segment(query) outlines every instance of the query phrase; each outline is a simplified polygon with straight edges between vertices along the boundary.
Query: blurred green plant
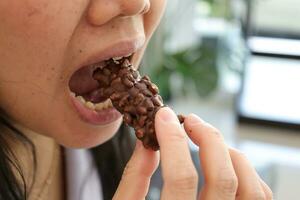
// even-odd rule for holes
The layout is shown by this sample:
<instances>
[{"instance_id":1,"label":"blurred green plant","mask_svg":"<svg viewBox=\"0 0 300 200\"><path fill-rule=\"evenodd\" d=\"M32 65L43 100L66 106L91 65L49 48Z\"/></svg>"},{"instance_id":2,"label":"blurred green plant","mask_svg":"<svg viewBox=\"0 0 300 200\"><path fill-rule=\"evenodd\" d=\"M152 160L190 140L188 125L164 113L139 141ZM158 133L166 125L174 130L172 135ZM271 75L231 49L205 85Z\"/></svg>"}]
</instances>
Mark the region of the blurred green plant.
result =
<instances>
[{"instance_id":1,"label":"blurred green plant","mask_svg":"<svg viewBox=\"0 0 300 200\"><path fill-rule=\"evenodd\" d=\"M224 18L228 20L231 20L233 17L232 5L231 4L232 0L197 0L199 1L199 5L208 8L210 12L208 14L209 17L219 17Z\"/></svg>"},{"instance_id":2,"label":"blurred green plant","mask_svg":"<svg viewBox=\"0 0 300 200\"><path fill-rule=\"evenodd\" d=\"M179 90L183 95L187 95L189 91L189 87L193 87L200 97L205 97L212 93L216 88L218 84L218 71L216 61L217 52L214 47L214 43L208 40L200 45L183 50L172 54L168 53L164 53L162 61L160 65L151 70L148 69L147 72L151 77L152 81L158 85L160 89L160 93L163 98L167 101L171 99L172 95L172 88L171 84L174 84L172 77L175 73L181 77L182 82L176 90Z\"/></svg>"}]
</instances>

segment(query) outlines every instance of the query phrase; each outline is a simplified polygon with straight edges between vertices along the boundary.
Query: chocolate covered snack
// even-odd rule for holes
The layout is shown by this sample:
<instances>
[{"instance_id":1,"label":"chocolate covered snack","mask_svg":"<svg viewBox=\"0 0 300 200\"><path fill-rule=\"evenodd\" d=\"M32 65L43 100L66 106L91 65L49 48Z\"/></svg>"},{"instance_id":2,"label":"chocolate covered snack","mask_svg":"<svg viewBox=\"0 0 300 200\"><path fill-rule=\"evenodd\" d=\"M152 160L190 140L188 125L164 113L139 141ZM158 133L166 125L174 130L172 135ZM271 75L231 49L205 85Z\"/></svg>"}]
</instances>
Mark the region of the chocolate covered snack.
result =
<instances>
[{"instance_id":1,"label":"chocolate covered snack","mask_svg":"<svg viewBox=\"0 0 300 200\"><path fill-rule=\"evenodd\" d=\"M162 98L159 94L159 90L157 86L153 84L148 76L141 77L138 71L133 68L128 58L112 59L106 61L105 67L99 68L96 69L93 74L93 78L98 81L99 85L101 86L100 91L105 98L110 98L114 107L124 115L123 119L126 124L134 128L136 137L142 141L145 148L150 148L157 151L159 147L156 137L154 122L155 114L160 108L164 106ZM181 123L184 121L184 117L180 114L178 118Z\"/></svg>"}]
</instances>

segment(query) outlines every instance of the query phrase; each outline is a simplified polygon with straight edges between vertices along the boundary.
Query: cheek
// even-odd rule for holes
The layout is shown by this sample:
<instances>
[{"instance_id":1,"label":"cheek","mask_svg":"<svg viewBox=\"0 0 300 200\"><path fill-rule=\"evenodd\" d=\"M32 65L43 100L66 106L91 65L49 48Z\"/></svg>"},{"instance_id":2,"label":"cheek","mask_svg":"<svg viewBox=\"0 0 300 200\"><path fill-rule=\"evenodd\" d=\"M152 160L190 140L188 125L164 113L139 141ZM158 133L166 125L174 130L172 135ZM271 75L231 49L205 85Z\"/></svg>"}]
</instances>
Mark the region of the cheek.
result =
<instances>
[{"instance_id":1,"label":"cheek","mask_svg":"<svg viewBox=\"0 0 300 200\"><path fill-rule=\"evenodd\" d=\"M16 85L16 87L20 85L24 88L28 87L28 90L48 91L50 94L49 87L55 87L54 83L64 79L64 69L63 62L66 50L68 45L68 41L72 34L81 17L86 1L78 0L50 0L25 0L21 1L17 0L0 0L0 79L1 83L0 87L6 87L6 85ZM3 92L3 88L0 92Z\"/></svg>"},{"instance_id":2,"label":"cheek","mask_svg":"<svg viewBox=\"0 0 300 200\"><path fill-rule=\"evenodd\" d=\"M62 85L68 86L62 82L65 82L63 61L68 47L68 41L72 34L81 17L81 14L85 8L86 1L78 0L54 0L50 1L42 0L0 0L0 104L0 108L4 110L10 116L26 126L50 136L60 132L62 128L51 126L57 124L62 125L63 119L61 114L61 110L56 110L56 114L50 115L53 102L62 102L59 104L61 109L66 106L60 106L67 100L54 100L59 96L61 97L63 93Z\"/></svg>"},{"instance_id":3,"label":"cheek","mask_svg":"<svg viewBox=\"0 0 300 200\"><path fill-rule=\"evenodd\" d=\"M42 0L39 1L35 0L26 0L21 2L16 0L4 0L4 3L0 3L0 10L1 30L16 37L16 39L26 39L37 44L43 39L49 39L52 33L60 34L60 30L65 28L63 25L66 20L65 19L66 14L62 15L65 10L62 9L62 4L57 2L57 0L50 1ZM72 16L68 15L66 16L71 18L70 19L72 22Z\"/></svg>"},{"instance_id":4,"label":"cheek","mask_svg":"<svg viewBox=\"0 0 300 200\"><path fill-rule=\"evenodd\" d=\"M134 57L134 62L137 69L139 65L141 62L143 55L150 40L161 19L165 10L167 0L152 0L150 9L144 16L144 27L146 38L146 44L144 48L143 48L138 52L137 53L135 59Z\"/></svg>"},{"instance_id":5,"label":"cheek","mask_svg":"<svg viewBox=\"0 0 300 200\"><path fill-rule=\"evenodd\" d=\"M163 15L166 5L166 0L155 0L151 1L151 7L149 11L145 16L144 18L145 30L147 35L151 36L153 32L158 25Z\"/></svg>"},{"instance_id":6,"label":"cheek","mask_svg":"<svg viewBox=\"0 0 300 200\"><path fill-rule=\"evenodd\" d=\"M16 63L16 60L28 69L33 68L33 66L46 67L45 64L55 66L63 59L69 40L79 20L84 9L84 1L74 0L67 0L63 1L59 0L54 0L50 1L46 0L26 0L22 1L16 0L1 0L0 3L0 49L1 67L7 65L11 65Z\"/></svg>"}]
</instances>

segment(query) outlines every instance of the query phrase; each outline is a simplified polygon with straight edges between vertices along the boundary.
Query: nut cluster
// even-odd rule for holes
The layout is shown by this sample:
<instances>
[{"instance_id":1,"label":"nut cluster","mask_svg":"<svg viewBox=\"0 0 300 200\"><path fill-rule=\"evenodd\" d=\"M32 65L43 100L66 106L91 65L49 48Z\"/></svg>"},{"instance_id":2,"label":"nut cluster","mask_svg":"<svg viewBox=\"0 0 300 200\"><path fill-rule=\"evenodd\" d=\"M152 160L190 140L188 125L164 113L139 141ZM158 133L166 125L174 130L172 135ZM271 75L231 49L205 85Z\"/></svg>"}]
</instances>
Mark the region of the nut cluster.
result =
<instances>
[{"instance_id":1,"label":"nut cluster","mask_svg":"<svg viewBox=\"0 0 300 200\"><path fill-rule=\"evenodd\" d=\"M157 86L153 84L148 76L141 77L138 71L134 70L127 57L122 59L117 61L111 59L106 62L106 67L96 69L93 74L93 78L98 81L101 87L100 90L103 96L111 99L113 106L124 115L123 119L126 124L134 128L136 137L142 141L145 148L150 148L157 151L159 147L156 137L154 122L155 114L163 106L163 100L159 94L159 90ZM184 117L180 114L178 117L181 124L184 120Z\"/></svg>"}]
</instances>

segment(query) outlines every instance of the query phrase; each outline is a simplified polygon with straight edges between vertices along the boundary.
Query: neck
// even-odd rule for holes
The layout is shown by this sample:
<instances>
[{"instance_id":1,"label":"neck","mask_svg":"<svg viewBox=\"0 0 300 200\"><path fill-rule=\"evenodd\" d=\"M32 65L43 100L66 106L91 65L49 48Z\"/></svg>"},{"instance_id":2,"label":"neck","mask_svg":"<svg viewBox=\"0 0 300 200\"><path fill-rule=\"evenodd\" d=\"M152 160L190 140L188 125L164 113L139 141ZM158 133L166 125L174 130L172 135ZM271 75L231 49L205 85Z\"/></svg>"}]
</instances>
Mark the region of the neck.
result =
<instances>
[{"instance_id":1,"label":"neck","mask_svg":"<svg viewBox=\"0 0 300 200\"><path fill-rule=\"evenodd\" d=\"M37 133L15 122L16 121L9 120L12 125L16 128L30 140L34 146L35 152L35 159L29 147L25 145L18 141L12 141L10 144L14 152L16 157L20 164L26 183L29 194L29 200L46 199L61 199L63 192L62 187L63 183L62 174L62 168L61 149L59 145L52 139ZM34 167L34 159L36 162L36 167Z\"/></svg>"}]
</instances>

